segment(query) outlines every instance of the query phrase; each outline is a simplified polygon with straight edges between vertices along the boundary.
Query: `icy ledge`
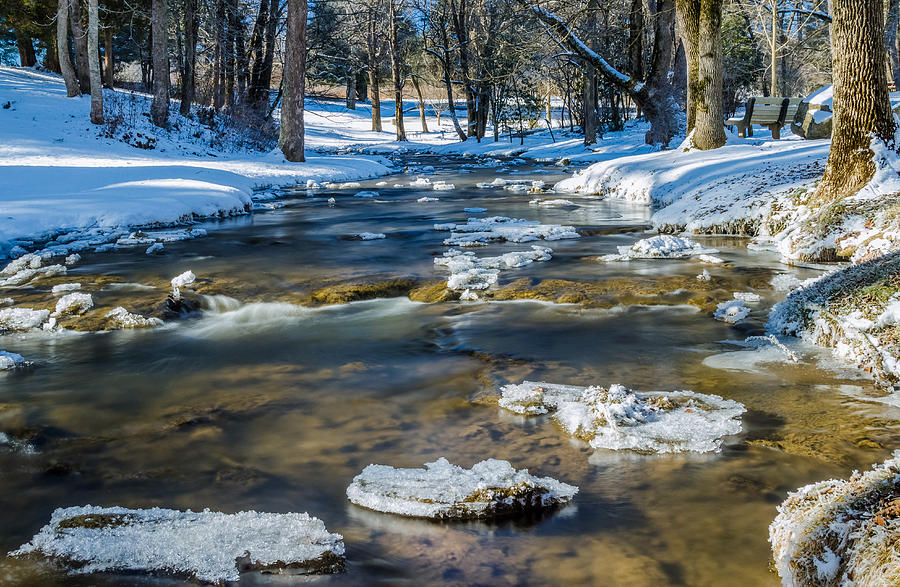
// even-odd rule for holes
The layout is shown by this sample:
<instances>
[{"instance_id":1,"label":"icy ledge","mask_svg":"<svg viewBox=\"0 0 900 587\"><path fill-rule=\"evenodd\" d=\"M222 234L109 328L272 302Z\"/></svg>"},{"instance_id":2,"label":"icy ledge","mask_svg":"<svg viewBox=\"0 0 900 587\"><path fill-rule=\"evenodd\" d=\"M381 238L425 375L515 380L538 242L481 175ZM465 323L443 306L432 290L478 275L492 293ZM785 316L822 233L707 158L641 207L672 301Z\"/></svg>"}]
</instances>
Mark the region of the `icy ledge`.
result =
<instances>
[{"instance_id":1,"label":"icy ledge","mask_svg":"<svg viewBox=\"0 0 900 587\"><path fill-rule=\"evenodd\" d=\"M741 432L739 416L746 411L742 404L713 395L700 394L688 391L634 393L618 383L606 389L598 386L584 387L525 381L521 384L504 385L499 406L521 415L538 415L552 413L555 420L571 435L589 443L591 447L599 449L630 450L652 453L705 452L720 451L723 437Z\"/></svg>"},{"instance_id":2,"label":"icy ledge","mask_svg":"<svg viewBox=\"0 0 900 587\"><path fill-rule=\"evenodd\" d=\"M355 478L347 490L348 499L354 504L377 511L415 517L473 519L507 515L540 508L544 508L567 502L578 492L578 488L547 477L540 478L530 475L526 469L516 471L508 461L489 459L478 463L468 470L450 463L443 457L420 468L398 469L384 465L369 465Z\"/></svg>"},{"instance_id":3,"label":"icy ledge","mask_svg":"<svg viewBox=\"0 0 900 587\"><path fill-rule=\"evenodd\" d=\"M892 458L864 473L855 472L849 480L829 480L805 486L790 494L778 508L778 515L768 529L776 568L785 586L815 585L900 585L900 555L896 546L900 528L900 501L897 497L900 486L900 451L896 451Z\"/></svg>"},{"instance_id":4,"label":"icy ledge","mask_svg":"<svg viewBox=\"0 0 900 587\"><path fill-rule=\"evenodd\" d=\"M342 572L344 547L341 535L328 533L323 522L305 513L274 514L251 511L227 514L206 510L202 512L182 511L157 508L136 510L119 507L104 508L87 505L82 507L59 508L53 512L50 522L28 543L8 554L15 556L37 553L63 560L73 566L72 572L82 574L105 571L128 572L162 572L210 583L239 580L241 570L271 570L288 569L309 573Z\"/></svg>"}]
</instances>

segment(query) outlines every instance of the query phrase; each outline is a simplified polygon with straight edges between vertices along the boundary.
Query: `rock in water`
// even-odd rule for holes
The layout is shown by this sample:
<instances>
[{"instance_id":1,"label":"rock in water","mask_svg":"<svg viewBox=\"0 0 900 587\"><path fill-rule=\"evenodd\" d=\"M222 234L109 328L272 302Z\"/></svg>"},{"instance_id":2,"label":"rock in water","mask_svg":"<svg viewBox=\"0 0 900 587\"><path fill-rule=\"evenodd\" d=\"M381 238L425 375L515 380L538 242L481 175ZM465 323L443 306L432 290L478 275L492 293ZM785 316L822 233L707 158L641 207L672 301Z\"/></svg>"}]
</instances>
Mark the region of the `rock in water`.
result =
<instances>
[{"instance_id":1,"label":"rock in water","mask_svg":"<svg viewBox=\"0 0 900 587\"><path fill-rule=\"evenodd\" d=\"M552 413L555 420L571 435L587 442L595 449L630 450L651 453L708 452L721 450L722 437L739 433L742 426L738 418L745 410L742 404L713 395L700 394L688 391L634 393L618 383L608 389L596 386L584 387L525 381L521 384L503 386L499 403L501 407L522 415L539 415Z\"/></svg>"},{"instance_id":2,"label":"rock in water","mask_svg":"<svg viewBox=\"0 0 900 587\"><path fill-rule=\"evenodd\" d=\"M210 583L239 580L241 570L289 571L312 574L342 572L344 564L344 545L340 535L327 532L323 522L305 513L271 514L252 511L227 514L206 510L202 512L182 511L157 508L147 509L106 508L89 506L55 509L49 523L29 542L10 554L15 557L35 553L61 560L72 567L72 572L81 574L106 571L127 572L160 572Z\"/></svg>"},{"instance_id":3,"label":"rock in water","mask_svg":"<svg viewBox=\"0 0 900 587\"><path fill-rule=\"evenodd\" d=\"M516 471L508 461L490 459L477 463L469 470L449 463L444 457L434 462L424 464L425 468L396 469L385 465L368 465L347 489L347 496L352 503L378 511L416 517L443 519L476 519L509 515L569 502L579 489L548 477L541 478L530 475L526 469Z\"/></svg>"},{"instance_id":4,"label":"rock in water","mask_svg":"<svg viewBox=\"0 0 900 587\"><path fill-rule=\"evenodd\" d=\"M875 586L900 584L900 471L900 451L895 451L892 458L864 473L855 472L849 480L829 480L807 485L790 494L778 508L778 514L768 530L776 568L785 586L816 585L844 585Z\"/></svg>"}]
</instances>

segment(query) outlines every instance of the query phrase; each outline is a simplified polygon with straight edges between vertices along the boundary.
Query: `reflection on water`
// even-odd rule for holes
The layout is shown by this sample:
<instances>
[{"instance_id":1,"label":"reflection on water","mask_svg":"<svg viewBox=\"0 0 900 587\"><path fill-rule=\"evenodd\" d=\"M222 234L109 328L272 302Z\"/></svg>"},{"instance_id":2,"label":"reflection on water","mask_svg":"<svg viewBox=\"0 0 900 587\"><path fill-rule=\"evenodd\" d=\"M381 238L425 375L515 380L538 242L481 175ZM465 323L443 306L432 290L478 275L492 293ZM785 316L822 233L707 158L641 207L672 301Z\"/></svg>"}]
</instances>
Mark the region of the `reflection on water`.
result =
<instances>
[{"instance_id":1,"label":"reflection on water","mask_svg":"<svg viewBox=\"0 0 900 587\"><path fill-rule=\"evenodd\" d=\"M382 201L361 201L346 194L330 209L323 197L294 199L280 211L222 223L207 239L166 245L166 256L150 259L138 252L87 256L72 274L112 273L129 283L165 286L168 278L190 268L202 279L226 283L228 297L206 298L207 313L158 330L50 337L32 335L8 340L7 346L38 364L34 370L0 377L0 430L32 443L38 455L0 449L0 548L7 552L31 538L55 507L86 504L223 510L308 511L345 536L349 571L340 577L303 578L250 575L241 580L249 584L446 584L775 585L778 579L768 571L767 526L788 489L883 460L898 439L896 408L870 401L871 385L838 370L820 370L815 349L798 349L805 359L797 365L766 348L742 350L723 341L759 332L776 293L765 290L748 323L735 329L689 306L633 306L603 310L533 302L419 304L397 298L313 309L284 303L284 291L301 291L309 280L374 275L439 278L432 261L445 234L431 230L432 223L464 220L463 207L481 206L496 214L588 227L582 239L552 242L554 260L509 272L509 279L557 277L587 281L620 276L696 275L704 267L694 262L643 261L606 265L583 261L639 237L606 229L646 223L646 207L583 199L576 210L529 207L529 197L472 187L494 173L437 173L459 189L438 194L440 202L417 203L421 190L380 188ZM525 379L584 385L622 383L638 391L688 389L745 403L744 431L716 455L655 455L596 451L564 434L549 418L525 419L497 409L496 386ZM352 478L370 462L410 468L442 456L465 467L490 456L581 487L572 506L527 519L455 524L402 519L349 505L343 492ZM122 577L71 578L37 562L0 559L0 583L117 584ZM758 281L760 275L786 271L770 253L746 251L737 240L716 240L730 266L708 268ZM382 241L347 241L342 236L363 231L387 233ZM146 290L121 285L108 291L123 301ZM165 578L127 577L129 584L181 584ZM487 246L479 256L523 249L521 244Z\"/></svg>"}]
</instances>

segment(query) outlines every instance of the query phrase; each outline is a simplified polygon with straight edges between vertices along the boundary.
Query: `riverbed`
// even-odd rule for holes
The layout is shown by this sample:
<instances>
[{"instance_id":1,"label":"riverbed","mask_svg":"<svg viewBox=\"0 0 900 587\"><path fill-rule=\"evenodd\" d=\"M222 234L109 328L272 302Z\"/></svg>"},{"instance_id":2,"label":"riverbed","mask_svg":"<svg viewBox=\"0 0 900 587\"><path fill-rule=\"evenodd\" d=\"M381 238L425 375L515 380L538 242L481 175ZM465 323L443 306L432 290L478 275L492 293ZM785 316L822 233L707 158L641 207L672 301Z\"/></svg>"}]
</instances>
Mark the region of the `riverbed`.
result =
<instances>
[{"instance_id":1,"label":"riverbed","mask_svg":"<svg viewBox=\"0 0 900 587\"><path fill-rule=\"evenodd\" d=\"M241 584L423 585L434 584L776 585L766 530L789 489L883 461L900 438L899 409L873 399L878 393L869 379L818 349L790 342L801 361L794 363L775 347L747 348L736 343L763 332L768 309L786 294L767 285L772 276L787 272L803 280L819 270L783 266L773 252L750 250L743 239L708 237L695 239L718 250L724 264L708 265L695 260L646 260L604 264L594 259L647 236L649 207L619 201L476 187L495 178L552 182L570 174L557 167L529 164L484 168L476 160L410 158L408 172L342 189L283 190L282 209L203 224L206 238L165 244L165 255L147 256L142 248L86 255L65 279L99 284L91 291L98 304L127 306L130 299L165 298L170 277L192 270L204 295L202 310L156 329L103 332L6 335L2 343L35 364L33 368L0 375L0 430L22 440L23 446L0 445L0 550L9 551L30 540L57 507L86 504L226 511L309 512L345 538L348 565L345 574L307 578L246 574ZM397 279L428 283L448 277L433 261L448 250L434 225L487 216L505 216L576 227L581 238L531 243L495 243L474 250L479 257L528 250L533 243L552 248L552 259L500 272L499 287L561 279L586 284L623 280L694 284L704 269L734 290L760 294L748 319L734 326L714 320L708 306L724 300L721 287L700 297L679 290L651 295L631 287L578 304L539 300L415 302L403 295L338 304L307 304L310 293L333 284ZM638 391L687 389L743 403L742 433L725 439L721 453L660 455L598 450L567 436L549 417L522 418L497 407L498 387L527 380L582 385L619 383ZM368 463L416 467L441 456L464 467L495 457L581 488L571 505L533 517L492 522L434 523L368 511L348 503L344 489ZM2 558L0 583L181 585L175 578L107 575L75 577L40 561ZM418 176L455 185L448 191L410 185ZM568 198L574 205L544 207L529 203L534 198ZM377 190L377 197L353 197L361 190ZM386 238L357 240L366 231Z\"/></svg>"}]
</instances>

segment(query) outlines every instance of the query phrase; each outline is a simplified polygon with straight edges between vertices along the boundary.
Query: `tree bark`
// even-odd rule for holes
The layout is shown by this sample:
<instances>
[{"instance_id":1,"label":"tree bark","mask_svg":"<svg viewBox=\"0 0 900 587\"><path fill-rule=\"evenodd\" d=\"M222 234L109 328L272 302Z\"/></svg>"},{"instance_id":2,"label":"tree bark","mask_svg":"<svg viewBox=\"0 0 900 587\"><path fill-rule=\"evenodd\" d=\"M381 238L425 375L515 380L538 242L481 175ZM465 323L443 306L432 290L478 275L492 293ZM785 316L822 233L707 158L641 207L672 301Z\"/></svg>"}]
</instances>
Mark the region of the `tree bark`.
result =
<instances>
[{"instance_id":1,"label":"tree bark","mask_svg":"<svg viewBox=\"0 0 900 587\"><path fill-rule=\"evenodd\" d=\"M390 25L389 30L392 76L394 90L396 141L400 142L408 140L405 132L402 94L403 81L401 70L401 59L397 25L398 14L397 13L396 0L389 0L389 11Z\"/></svg>"},{"instance_id":2,"label":"tree bark","mask_svg":"<svg viewBox=\"0 0 900 587\"><path fill-rule=\"evenodd\" d=\"M152 0L151 11L152 49L153 83L153 100L151 106L151 119L154 124L161 127L167 127L169 106L168 91L169 72L167 50L167 24L168 20L166 0Z\"/></svg>"},{"instance_id":3,"label":"tree bark","mask_svg":"<svg viewBox=\"0 0 900 587\"><path fill-rule=\"evenodd\" d=\"M87 35L83 26L82 19L81 0L70 0L69 5L70 13L69 17L75 52L75 68L77 77L82 94L90 94L90 80L87 45Z\"/></svg>"},{"instance_id":4,"label":"tree bark","mask_svg":"<svg viewBox=\"0 0 900 587\"><path fill-rule=\"evenodd\" d=\"M67 97L75 97L81 95L81 92L70 56L68 37L68 28L69 0L58 0L57 21L57 49L61 72L64 79L67 92Z\"/></svg>"},{"instance_id":5,"label":"tree bark","mask_svg":"<svg viewBox=\"0 0 900 587\"><path fill-rule=\"evenodd\" d=\"M58 51L56 34L55 31L47 36L47 48L44 60L44 65L47 69L61 75L61 71L58 58Z\"/></svg>"},{"instance_id":6,"label":"tree bark","mask_svg":"<svg viewBox=\"0 0 900 587\"><path fill-rule=\"evenodd\" d=\"M183 116L190 117L192 103L194 99L195 88L196 54L197 37L199 30L199 20L197 16L197 0L185 0L184 7L184 32L185 52L183 64L180 104L180 112Z\"/></svg>"},{"instance_id":7,"label":"tree bark","mask_svg":"<svg viewBox=\"0 0 900 587\"><path fill-rule=\"evenodd\" d=\"M897 39L898 27L900 24L900 0L888 0L885 31L885 44L887 52L892 80L894 84L895 90L900 90L900 53L898 53Z\"/></svg>"},{"instance_id":8,"label":"tree bark","mask_svg":"<svg viewBox=\"0 0 900 587\"><path fill-rule=\"evenodd\" d=\"M376 26L377 11L373 8L369 10L367 25L367 65L371 97L372 115L371 113L372 126L371 130L374 132L382 132L381 110L379 86Z\"/></svg>"},{"instance_id":9,"label":"tree bark","mask_svg":"<svg viewBox=\"0 0 900 587\"><path fill-rule=\"evenodd\" d=\"M215 42L213 66L213 107L217 110L221 109L225 103L225 63L226 57L225 42L225 7L224 0L216 0L214 12L215 32Z\"/></svg>"},{"instance_id":10,"label":"tree bark","mask_svg":"<svg viewBox=\"0 0 900 587\"><path fill-rule=\"evenodd\" d=\"M254 57L250 72L250 76L248 90L248 101L252 109L260 110L265 104L262 98L264 90L261 86L261 69L264 58L263 43L268 22L269 14L269 4L268 0L260 0L257 16L250 42L250 46L249 51Z\"/></svg>"},{"instance_id":11,"label":"tree bark","mask_svg":"<svg viewBox=\"0 0 900 587\"><path fill-rule=\"evenodd\" d=\"M345 105L348 110L356 110L356 86L355 71L349 68L345 75Z\"/></svg>"},{"instance_id":12,"label":"tree bark","mask_svg":"<svg viewBox=\"0 0 900 587\"><path fill-rule=\"evenodd\" d=\"M413 75L412 78L412 82L418 98L422 130L423 133L429 133L427 122L425 102L417 76Z\"/></svg>"},{"instance_id":13,"label":"tree bark","mask_svg":"<svg viewBox=\"0 0 900 587\"><path fill-rule=\"evenodd\" d=\"M15 31L15 36L20 59L20 64L24 67L33 67L36 63L33 39L17 29Z\"/></svg>"},{"instance_id":14,"label":"tree bark","mask_svg":"<svg viewBox=\"0 0 900 587\"><path fill-rule=\"evenodd\" d=\"M104 120L103 111L103 92L99 59L99 30L98 0L88 0L88 41L89 71L91 90L91 102L90 119L93 124L103 124Z\"/></svg>"},{"instance_id":15,"label":"tree bark","mask_svg":"<svg viewBox=\"0 0 900 587\"><path fill-rule=\"evenodd\" d=\"M688 132L692 134L693 145L700 150L714 149L723 146L726 141L723 123L722 87L723 79L723 51L721 33L722 0L677 0L677 10L681 21L682 39L686 49L688 80Z\"/></svg>"},{"instance_id":16,"label":"tree bark","mask_svg":"<svg viewBox=\"0 0 900 587\"><path fill-rule=\"evenodd\" d=\"M888 94L884 37L883 6L881 0L832 0L832 57L834 88L834 115L831 147L823 178L818 186L814 201L826 203L855 194L870 180L875 170L870 146L873 136L893 146L895 126Z\"/></svg>"},{"instance_id":17,"label":"tree bark","mask_svg":"<svg viewBox=\"0 0 900 587\"><path fill-rule=\"evenodd\" d=\"M643 54L643 49L642 40L644 27L643 10L643 0L632 0L629 15L629 32L628 49L630 73L633 76L640 79L644 79Z\"/></svg>"},{"instance_id":18,"label":"tree bark","mask_svg":"<svg viewBox=\"0 0 900 587\"><path fill-rule=\"evenodd\" d=\"M286 160L294 162L301 162L305 160L304 151L304 112L306 49L306 24L308 8L306 0L288 0L285 51L284 75L279 145Z\"/></svg>"},{"instance_id":19,"label":"tree bark","mask_svg":"<svg viewBox=\"0 0 900 587\"><path fill-rule=\"evenodd\" d=\"M104 66L103 70L104 76L104 86L111 89L114 88L114 61L113 38L113 33L112 28L106 28L104 31Z\"/></svg>"},{"instance_id":20,"label":"tree bark","mask_svg":"<svg viewBox=\"0 0 900 587\"><path fill-rule=\"evenodd\" d=\"M588 64L584 69L583 92L583 123L584 145L589 146L595 144L597 140L598 122L596 108L597 101L596 88L596 77L595 68Z\"/></svg>"}]
</instances>

